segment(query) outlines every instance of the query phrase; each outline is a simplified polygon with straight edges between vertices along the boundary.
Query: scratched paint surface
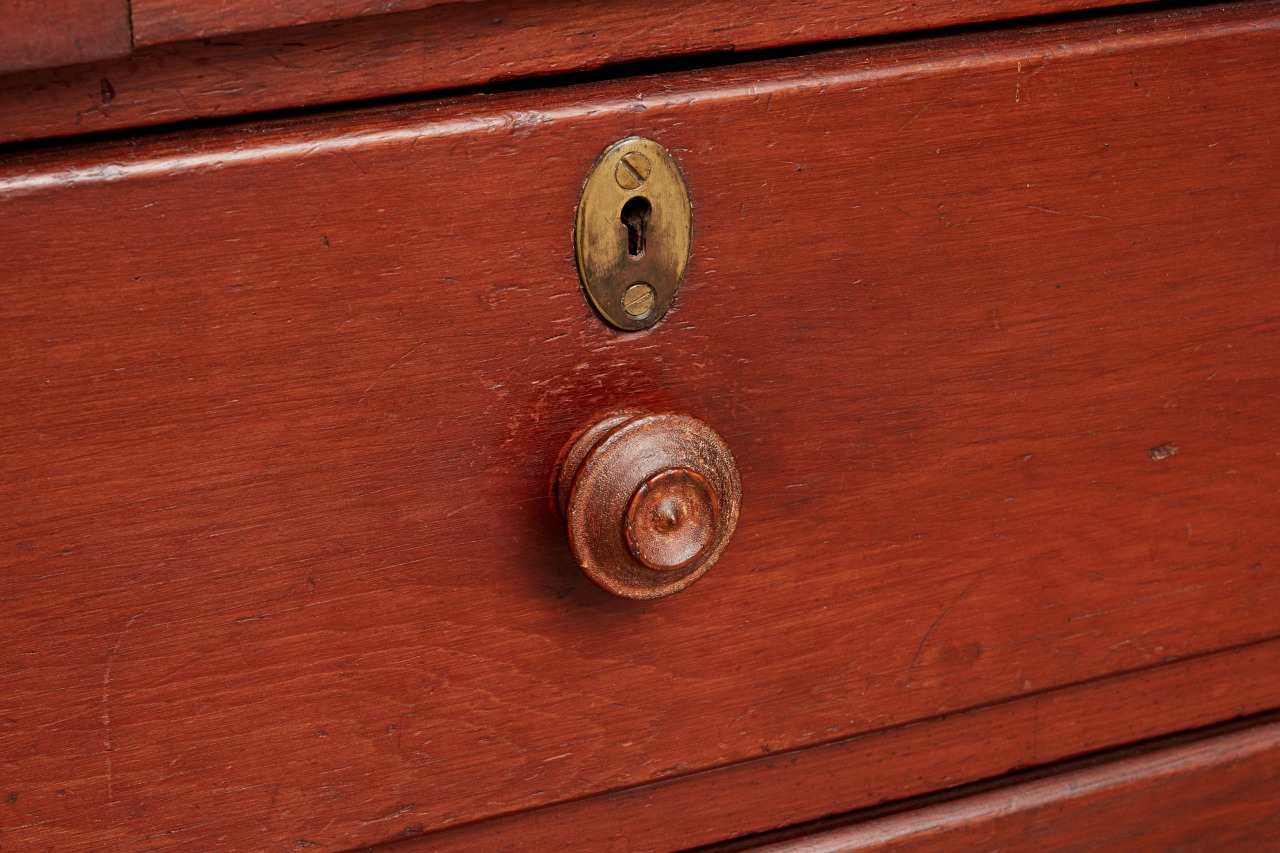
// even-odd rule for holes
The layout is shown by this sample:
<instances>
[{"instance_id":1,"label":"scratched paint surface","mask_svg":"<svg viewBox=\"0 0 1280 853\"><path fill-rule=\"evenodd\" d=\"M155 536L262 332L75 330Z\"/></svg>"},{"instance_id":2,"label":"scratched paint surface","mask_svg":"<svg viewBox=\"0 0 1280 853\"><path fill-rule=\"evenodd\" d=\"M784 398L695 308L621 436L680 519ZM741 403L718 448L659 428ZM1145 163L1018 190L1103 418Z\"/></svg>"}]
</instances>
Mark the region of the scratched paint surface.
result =
<instances>
[{"instance_id":1,"label":"scratched paint surface","mask_svg":"<svg viewBox=\"0 0 1280 853\"><path fill-rule=\"evenodd\" d=\"M1238 15L1127 33L1084 25L997 49L977 37L537 94L495 97L27 156L0 175L0 321L2 325L0 517L0 845L17 849L342 849L812 745L1275 636L1280 518L1280 307L1275 290L1280 112L1276 19ZM707 577L673 599L639 605L600 593L572 566L546 495L561 445L601 410L620 405L687 411L712 424L734 450L743 477L743 510L735 539ZM630 133L653 136L680 161L694 204L694 251L686 284L669 316L645 334L611 332L583 301L574 273L570 227L583 175L603 146Z\"/></svg>"}]
</instances>

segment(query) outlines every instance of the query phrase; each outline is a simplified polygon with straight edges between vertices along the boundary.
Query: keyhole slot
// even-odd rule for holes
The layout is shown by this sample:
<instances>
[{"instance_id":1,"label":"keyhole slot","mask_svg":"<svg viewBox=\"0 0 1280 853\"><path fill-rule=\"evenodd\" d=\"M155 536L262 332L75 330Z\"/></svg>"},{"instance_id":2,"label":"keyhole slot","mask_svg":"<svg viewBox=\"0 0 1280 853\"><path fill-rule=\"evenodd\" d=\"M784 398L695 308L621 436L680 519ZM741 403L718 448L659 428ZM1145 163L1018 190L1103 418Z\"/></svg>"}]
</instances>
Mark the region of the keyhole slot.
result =
<instances>
[{"instance_id":1,"label":"keyhole slot","mask_svg":"<svg viewBox=\"0 0 1280 853\"><path fill-rule=\"evenodd\" d=\"M647 222L652 210L650 202L642 196L637 196L628 200L624 205L621 212L621 222L626 227L628 234L628 254L633 260L641 258L645 252Z\"/></svg>"}]
</instances>

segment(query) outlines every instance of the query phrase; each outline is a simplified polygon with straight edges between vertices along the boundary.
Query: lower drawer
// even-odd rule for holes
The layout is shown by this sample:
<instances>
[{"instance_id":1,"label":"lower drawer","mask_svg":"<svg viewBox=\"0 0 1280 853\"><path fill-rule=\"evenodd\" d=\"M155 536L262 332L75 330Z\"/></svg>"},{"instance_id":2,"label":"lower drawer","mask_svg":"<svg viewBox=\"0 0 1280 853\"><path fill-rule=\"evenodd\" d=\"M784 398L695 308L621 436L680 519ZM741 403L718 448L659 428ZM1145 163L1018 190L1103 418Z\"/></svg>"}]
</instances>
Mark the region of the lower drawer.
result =
<instances>
[{"instance_id":1,"label":"lower drawer","mask_svg":"<svg viewBox=\"0 0 1280 853\"><path fill-rule=\"evenodd\" d=\"M883 735L919 755L933 719L966 744L991 717L965 715L1003 702L1044 711L1053 743L989 732L983 775L1180 728L1189 672L1210 673L1193 697L1197 725L1280 704L1271 668L1238 691L1245 669L1194 668L1280 636L1280 291L1279 6L1266 2L923 40L708 71L400 107L22 154L0 165L0 426L9 444L0 461L0 779L0 846L28 849L345 849L665 782ZM657 602L621 601L596 588L575 568L547 494L564 443L603 411L619 407L690 412L717 428L738 460L743 496L739 528L719 564L687 591ZM610 142L635 133L662 142L682 168L694 211L689 276L670 313L650 331L624 334L602 323L581 293L573 260L573 213L589 167ZM772 810L784 785L768 774L738 791L750 819L732 827L709 816L701 842L818 814ZM853 774L834 772L819 807L838 813L881 796ZM1104 679L1110 692L1088 716L1061 699ZM647 818L650 850L688 845L660 816Z\"/></svg>"},{"instance_id":2,"label":"lower drawer","mask_svg":"<svg viewBox=\"0 0 1280 853\"><path fill-rule=\"evenodd\" d=\"M1164 853L1171 851L1222 851L1266 853L1280 848L1280 724L1274 720L1166 745L1134 755L1086 764L1033 780L1006 784L958 799L906 809L786 838L766 838L708 848L705 853L855 853L947 853L958 850L1030 850L1054 853L1109 851Z\"/></svg>"}]
</instances>

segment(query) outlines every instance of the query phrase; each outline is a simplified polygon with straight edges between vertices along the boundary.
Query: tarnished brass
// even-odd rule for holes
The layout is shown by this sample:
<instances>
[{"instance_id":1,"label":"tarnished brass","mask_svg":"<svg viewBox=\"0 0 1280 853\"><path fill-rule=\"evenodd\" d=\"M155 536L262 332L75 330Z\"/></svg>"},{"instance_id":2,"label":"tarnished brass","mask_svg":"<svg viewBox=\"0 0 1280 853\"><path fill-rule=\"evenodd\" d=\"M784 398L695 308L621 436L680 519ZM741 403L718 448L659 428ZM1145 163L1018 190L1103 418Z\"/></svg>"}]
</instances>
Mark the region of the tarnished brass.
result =
<instances>
[{"instance_id":1,"label":"tarnished brass","mask_svg":"<svg viewBox=\"0 0 1280 853\"><path fill-rule=\"evenodd\" d=\"M576 217L575 246L579 275L588 297L605 320L621 330L640 330L652 326L668 311L682 283L689 261L691 240L691 209L687 188L675 161L661 145L643 138L631 137L613 144L598 159L584 186Z\"/></svg>"}]
</instances>

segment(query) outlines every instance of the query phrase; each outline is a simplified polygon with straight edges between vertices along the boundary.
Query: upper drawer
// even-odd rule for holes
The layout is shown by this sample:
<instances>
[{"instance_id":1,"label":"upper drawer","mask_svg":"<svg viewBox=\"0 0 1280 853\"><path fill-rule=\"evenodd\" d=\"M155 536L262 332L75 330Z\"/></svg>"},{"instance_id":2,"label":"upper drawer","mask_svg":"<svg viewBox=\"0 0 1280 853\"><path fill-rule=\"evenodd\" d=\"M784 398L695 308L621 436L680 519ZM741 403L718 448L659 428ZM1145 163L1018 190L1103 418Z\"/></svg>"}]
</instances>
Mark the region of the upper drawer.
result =
<instances>
[{"instance_id":1,"label":"upper drawer","mask_svg":"<svg viewBox=\"0 0 1280 853\"><path fill-rule=\"evenodd\" d=\"M724 41L717 42L733 50L733 35L769 32L771 42L782 44L814 41L833 36L897 31L902 29L1045 14L1117 4L1115 0L1001 0L995 4L981 0L922 0L908 7L885 0L830 0L822 5L797 3L792 0L764 0L747 15L725 15L736 7L714 0L692 7L665 0L634 7L627 4L584 3L580 0L535 3L488 0L480 13L494 26L501 26L505 15L530 16L540 24L542 60L554 64L556 45L545 39L566 16L577 18L577 25L589 28L581 36L615 43L615 49L626 51L625 42L639 42L658 54L690 52L679 40L697 37L697 30L713 28ZM378 15L460 2L456 0L201 0L132 0L130 11L135 42L140 46ZM665 44L656 40L660 31L668 36ZM814 33L797 21L818 27ZM470 15L455 8L446 13Z\"/></svg>"},{"instance_id":2,"label":"upper drawer","mask_svg":"<svg viewBox=\"0 0 1280 853\"><path fill-rule=\"evenodd\" d=\"M0 0L0 74L18 70L68 65L125 56L132 48L129 0Z\"/></svg>"},{"instance_id":3,"label":"upper drawer","mask_svg":"<svg viewBox=\"0 0 1280 853\"><path fill-rule=\"evenodd\" d=\"M280 849L301 841L332 851L810 745L1272 637L1280 582L1280 358L1277 6L1269 3L1129 22L1124 39L1089 27L952 39L705 72L155 139L11 160L0 179L1 421L8 449L1 459L0 751L9 800L0 845L20 847ZM574 567L548 500L550 474L565 440L604 409L686 410L715 426L738 458L744 495L738 531L718 565L686 593L645 604L608 597ZM589 167L607 144L634 133L661 141L681 165L693 204L693 250L687 280L670 314L649 332L620 333L601 322L580 293L571 247L575 206Z\"/></svg>"},{"instance_id":4,"label":"upper drawer","mask_svg":"<svg viewBox=\"0 0 1280 853\"><path fill-rule=\"evenodd\" d=\"M0 77L0 143L38 139L389 96L404 96L664 58L782 49L855 38L1107 6L1115 0L926 0L905 4L892 0L826 0L822 3L759 0L746 15L739 0L701 0L696 4L659 0L641 5L602 0L492 0L438 3L433 0L222 0L134 0L131 6L134 53L120 59L56 68L50 66L122 55L130 48L129 5L119 0L119 17L109 45L93 48L108 29L84 25L89 6L106 0L61 0L41 4L46 18L10 34L0 29L0 74L28 67L40 70ZM78 54L22 52L34 36L68 36L77 35ZM73 20L64 3L80 3ZM722 60L694 58L694 66Z\"/></svg>"}]
</instances>

